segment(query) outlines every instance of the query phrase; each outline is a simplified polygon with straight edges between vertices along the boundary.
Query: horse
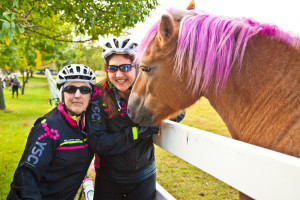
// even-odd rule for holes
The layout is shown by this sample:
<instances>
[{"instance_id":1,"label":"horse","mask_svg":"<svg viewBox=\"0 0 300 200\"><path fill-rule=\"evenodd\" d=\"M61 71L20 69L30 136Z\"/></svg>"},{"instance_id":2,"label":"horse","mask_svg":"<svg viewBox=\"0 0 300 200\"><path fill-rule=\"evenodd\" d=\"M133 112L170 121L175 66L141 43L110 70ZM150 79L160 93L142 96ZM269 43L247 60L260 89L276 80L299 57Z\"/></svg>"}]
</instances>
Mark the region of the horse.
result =
<instances>
[{"instance_id":1,"label":"horse","mask_svg":"<svg viewBox=\"0 0 300 200\"><path fill-rule=\"evenodd\" d=\"M186 10L174 9L167 9L168 13L163 15L159 21L151 28L141 42L137 54L137 60L140 70L139 74L131 92L128 103L128 113L134 122L144 126L151 126L159 124L165 119L177 113L190 106L203 96L207 99L225 123L233 139L249 143L300 158L300 38L280 30L276 25L262 24L250 18L233 18L210 15L204 12L195 10L195 5L192 0ZM252 199L244 194L240 192L240 199Z\"/></svg>"}]
</instances>

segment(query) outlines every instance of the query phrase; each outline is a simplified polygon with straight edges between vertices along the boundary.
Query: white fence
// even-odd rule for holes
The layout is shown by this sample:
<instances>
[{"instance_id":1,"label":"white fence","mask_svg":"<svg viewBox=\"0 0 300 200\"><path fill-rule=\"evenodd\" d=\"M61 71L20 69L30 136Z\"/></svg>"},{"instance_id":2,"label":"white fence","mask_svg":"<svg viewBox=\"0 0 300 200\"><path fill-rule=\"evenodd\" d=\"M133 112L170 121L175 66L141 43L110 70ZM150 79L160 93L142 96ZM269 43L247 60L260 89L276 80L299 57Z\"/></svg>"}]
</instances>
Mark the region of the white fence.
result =
<instances>
[{"instance_id":1,"label":"white fence","mask_svg":"<svg viewBox=\"0 0 300 200\"><path fill-rule=\"evenodd\" d=\"M45 74L47 78L50 90L50 92L52 99L58 98L57 99L60 97L60 93L58 89L57 90L56 82L52 77L51 73L49 69L45 69Z\"/></svg>"},{"instance_id":2,"label":"white fence","mask_svg":"<svg viewBox=\"0 0 300 200\"><path fill-rule=\"evenodd\" d=\"M153 137L155 144L202 170L242 192L255 199L262 200L300 200L300 159L246 143L221 136L167 120L161 126L162 135ZM171 199L166 196L165 198L161 194L159 199Z\"/></svg>"}]
</instances>

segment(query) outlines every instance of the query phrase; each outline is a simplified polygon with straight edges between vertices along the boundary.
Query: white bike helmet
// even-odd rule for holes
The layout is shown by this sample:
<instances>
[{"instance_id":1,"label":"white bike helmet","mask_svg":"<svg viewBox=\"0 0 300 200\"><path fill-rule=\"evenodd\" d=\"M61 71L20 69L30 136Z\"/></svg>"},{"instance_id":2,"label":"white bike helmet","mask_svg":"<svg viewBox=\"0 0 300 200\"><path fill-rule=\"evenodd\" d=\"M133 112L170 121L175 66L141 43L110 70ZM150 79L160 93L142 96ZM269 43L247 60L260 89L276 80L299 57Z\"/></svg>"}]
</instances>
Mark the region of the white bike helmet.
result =
<instances>
[{"instance_id":1,"label":"white bike helmet","mask_svg":"<svg viewBox=\"0 0 300 200\"><path fill-rule=\"evenodd\" d=\"M136 53L138 44L128 37L120 36L122 37L113 37L108 39L102 47L103 48L102 57L106 63L106 58L111 55L114 54L130 54L128 55L134 56Z\"/></svg>"},{"instance_id":2,"label":"white bike helmet","mask_svg":"<svg viewBox=\"0 0 300 200\"><path fill-rule=\"evenodd\" d=\"M80 64L70 64L70 65L63 67L64 68L60 71L59 72L56 79L57 86L60 90L60 88L63 84L67 82L80 81L87 82L91 84L91 85L95 85L96 83L96 78L94 72L88 67L84 65Z\"/></svg>"}]
</instances>

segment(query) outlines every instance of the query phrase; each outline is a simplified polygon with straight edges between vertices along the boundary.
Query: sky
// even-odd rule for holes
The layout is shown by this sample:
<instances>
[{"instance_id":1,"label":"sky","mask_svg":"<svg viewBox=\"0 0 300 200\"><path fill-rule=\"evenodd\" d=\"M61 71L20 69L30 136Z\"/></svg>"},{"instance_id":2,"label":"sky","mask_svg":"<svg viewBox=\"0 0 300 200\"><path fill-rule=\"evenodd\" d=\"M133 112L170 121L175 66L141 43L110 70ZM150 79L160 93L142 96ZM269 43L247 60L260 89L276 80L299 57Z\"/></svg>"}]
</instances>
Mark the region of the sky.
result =
<instances>
[{"instance_id":1,"label":"sky","mask_svg":"<svg viewBox=\"0 0 300 200\"><path fill-rule=\"evenodd\" d=\"M244 17L251 18L261 23L273 24L278 26L282 30L295 35L300 36L300 0L195 0L196 10L201 10L209 14L228 17ZM177 8L181 8L185 9L189 5L190 0L158 0L160 6L157 7L157 9L151 12L151 16L147 18L145 22L137 24L136 28L130 30L134 38L137 42L141 41L151 26L157 21L158 21L163 14L166 13L166 9L172 7Z\"/></svg>"}]
</instances>

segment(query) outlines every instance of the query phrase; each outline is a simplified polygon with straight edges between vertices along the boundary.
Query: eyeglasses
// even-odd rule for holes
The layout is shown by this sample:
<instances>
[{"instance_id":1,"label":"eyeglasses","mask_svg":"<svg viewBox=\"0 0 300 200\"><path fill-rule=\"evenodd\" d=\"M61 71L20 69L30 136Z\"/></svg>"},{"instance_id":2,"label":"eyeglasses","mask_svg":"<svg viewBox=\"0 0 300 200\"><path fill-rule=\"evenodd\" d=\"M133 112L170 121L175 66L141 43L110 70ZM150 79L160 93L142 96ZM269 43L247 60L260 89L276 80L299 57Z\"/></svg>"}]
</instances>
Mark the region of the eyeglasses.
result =
<instances>
[{"instance_id":1,"label":"eyeglasses","mask_svg":"<svg viewBox=\"0 0 300 200\"><path fill-rule=\"evenodd\" d=\"M68 86L64 88L64 92L66 92L70 94L72 94L76 93L79 88L80 93L83 94L88 94L92 91L91 90L89 87L85 86L75 87L77 86Z\"/></svg>"},{"instance_id":2,"label":"eyeglasses","mask_svg":"<svg viewBox=\"0 0 300 200\"><path fill-rule=\"evenodd\" d=\"M132 67L132 65L130 64L123 64L118 66L114 65L108 65L107 67L107 71L114 73L115 72L119 69L121 72L126 72L131 71Z\"/></svg>"}]
</instances>

